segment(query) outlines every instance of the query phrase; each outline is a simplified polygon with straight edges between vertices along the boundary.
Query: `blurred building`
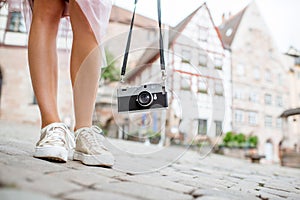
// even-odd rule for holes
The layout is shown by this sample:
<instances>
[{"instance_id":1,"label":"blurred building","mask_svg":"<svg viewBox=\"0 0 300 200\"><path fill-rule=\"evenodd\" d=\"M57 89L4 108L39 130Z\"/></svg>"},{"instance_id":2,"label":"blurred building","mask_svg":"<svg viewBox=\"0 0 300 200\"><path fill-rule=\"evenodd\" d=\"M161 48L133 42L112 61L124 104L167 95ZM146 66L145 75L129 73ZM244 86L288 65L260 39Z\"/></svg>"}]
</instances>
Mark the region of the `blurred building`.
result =
<instances>
[{"instance_id":1,"label":"blurred building","mask_svg":"<svg viewBox=\"0 0 300 200\"><path fill-rule=\"evenodd\" d=\"M177 134L182 134L181 138L184 142L189 143L194 139L196 140L207 137L214 139L221 135L223 131L227 131L231 130L231 106L230 65L229 52L224 49L219 33L214 24L206 4L203 4L181 22L174 28L170 27L169 30L163 30L165 45L165 52L166 66L168 77L167 82L169 90L169 108L166 114L167 126L166 135L170 137L176 137ZM152 82L161 83L161 76L159 58L159 42L157 39L142 56L136 66L127 77L129 82L133 85L142 85L148 82ZM165 118L157 118L163 121Z\"/></svg>"},{"instance_id":2,"label":"blurred building","mask_svg":"<svg viewBox=\"0 0 300 200\"><path fill-rule=\"evenodd\" d=\"M132 12L116 6L113 6L111 12L110 21L105 38L103 40L103 44L105 47L105 49L113 54L118 64L122 61L123 55L125 51L125 47L127 40L130 24L132 16ZM158 21L143 16L138 14L136 14L135 18L133 31L131 45L131 50L135 50L130 55L129 60L129 64L134 65L139 57L144 53L145 48L149 46L156 38L157 36L156 34L158 26Z\"/></svg>"},{"instance_id":3,"label":"blurred building","mask_svg":"<svg viewBox=\"0 0 300 200\"><path fill-rule=\"evenodd\" d=\"M289 81L290 93L289 106L281 115L283 122L283 126L284 130L283 131L284 137L282 143L282 148L287 149L294 150L299 153L300 151L300 51L292 47L291 47L283 57L285 61L289 68Z\"/></svg>"},{"instance_id":4,"label":"blurred building","mask_svg":"<svg viewBox=\"0 0 300 200\"><path fill-rule=\"evenodd\" d=\"M151 117L158 123L153 123L151 129L158 130L162 123L167 120L167 130L162 130L170 137L181 134L180 139L188 141L194 137L199 138L205 137L216 138L223 132L231 130L235 132L258 136L260 153L265 154L268 160L278 160L278 147L281 141L287 137L287 147L300 146L299 136L300 124L299 108L300 96L300 64L299 51L292 49L284 56L278 50L256 4L252 2L247 7L237 14L225 20L220 27L216 28L205 3L184 19L175 27L162 26L165 44L165 55L168 68L168 87L174 92L170 94L170 111L165 115L158 113ZM39 114L30 80L27 56L27 34L23 17L19 7L9 11L6 7L0 7L0 119L34 123L39 123ZM143 83L160 81L158 41L158 28L157 21L137 14L136 16L128 67L128 79L132 85L138 85ZM73 115L71 83L69 77L69 51L71 44L72 32L67 19L62 19L60 32L56 42L59 50L59 92L58 97L59 109L62 119L69 122ZM112 54L115 64L119 68L125 48L132 12L118 7L113 6L106 37L102 40L106 51ZM106 85L100 88L97 98L94 122L102 124L112 137L120 137L120 125L130 133L130 123L138 118L126 119L120 124L114 121L113 111L115 107L111 106L113 93L118 85L101 83Z\"/></svg>"},{"instance_id":5,"label":"blurred building","mask_svg":"<svg viewBox=\"0 0 300 200\"><path fill-rule=\"evenodd\" d=\"M113 5L106 36L103 40L103 45L107 53L112 56L107 60L108 64L112 64L117 70L117 77L120 78L120 68L122 64L124 54L131 20L132 18L132 12ZM116 121L117 116L113 114L116 110L116 105L115 92L118 86L118 83L111 83L107 82L102 79L100 85L97 96L93 120L95 124L99 124L106 133L111 137L115 137L124 138L124 133L123 129L127 129L126 127L122 129L121 127L126 125L122 122ZM130 53L128 60L128 70L131 70L133 66L135 66L139 59L143 54L148 46L157 38L158 21L136 14L133 29ZM103 68L102 73L109 69Z\"/></svg>"},{"instance_id":6,"label":"blurred building","mask_svg":"<svg viewBox=\"0 0 300 200\"><path fill-rule=\"evenodd\" d=\"M255 135L259 136L259 149L260 153L266 155L266 160L270 160L278 161L278 146L283 137L283 125L281 115L283 111L290 107L290 100L291 96L289 70L274 42L265 22L255 1L253 1L248 6L237 14L224 21L219 27L225 47L231 51L232 81L232 127L234 132Z\"/></svg>"},{"instance_id":7,"label":"blurred building","mask_svg":"<svg viewBox=\"0 0 300 200\"><path fill-rule=\"evenodd\" d=\"M37 104L31 84L27 55L27 41L28 37L25 20L22 14L22 9L21 4L8 10L7 5L0 4L0 118L4 120L10 120L22 122L36 123L39 124L39 112ZM62 120L72 124L73 120L72 89L71 82L69 76L69 61L70 49L72 41L72 31L68 19L64 18L61 20L60 29L57 39L58 56L59 76L58 107ZM131 12L113 5L109 26L106 37L102 40L106 50L112 54L118 63L125 49L126 39L132 14ZM134 47L142 43L147 47L155 38L154 29L157 25L156 21L137 14L135 26L136 31L133 37L132 45ZM97 116L102 116L97 109L95 120L99 120ZM102 105L97 97L97 103L98 107ZM135 57L129 61L136 62ZM144 52L135 52L140 55Z\"/></svg>"}]
</instances>

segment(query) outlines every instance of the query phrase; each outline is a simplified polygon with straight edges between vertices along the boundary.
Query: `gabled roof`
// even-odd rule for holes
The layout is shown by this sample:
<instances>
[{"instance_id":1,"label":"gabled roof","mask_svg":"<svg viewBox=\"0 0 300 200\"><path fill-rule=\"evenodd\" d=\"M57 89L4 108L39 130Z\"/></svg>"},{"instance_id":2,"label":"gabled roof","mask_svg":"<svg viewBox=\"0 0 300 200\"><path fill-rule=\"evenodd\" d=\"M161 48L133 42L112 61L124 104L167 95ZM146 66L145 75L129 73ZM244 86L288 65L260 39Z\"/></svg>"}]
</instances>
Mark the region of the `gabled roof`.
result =
<instances>
[{"instance_id":1,"label":"gabled roof","mask_svg":"<svg viewBox=\"0 0 300 200\"><path fill-rule=\"evenodd\" d=\"M159 57L159 53L160 53L158 45L159 45L159 39L158 39L152 43L144 53L141 57L136 65L136 67L132 70L130 74L127 75L127 79L129 79L129 80L138 73L143 70L145 65L153 62ZM206 6L206 4L204 3L183 20L177 25L169 30L169 36L168 45L169 47L173 45L173 43L180 34L182 31L190 21L200 9L204 6Z\"/></svg>"},{"instance_id":2,"label":"gabled roof","mask_svg":"<svg viewBox=\"0 0 300 200\"><path fill-rule=\"evenodd\" d=\"M132 11L127 10L123 8L113 5L110 17L110 22L116 22L124 24L130 24L132 17ZM134 25L137 27L142 27L146 28L151 27L155 27L157 26L157 22L154 20L138 14L136 14L135 19Z\"/></svg>"},{"instance_id":3,"label":"gabled roof","mask_svg":"<svg viewBox=\"0 0 300 200\"><path fill-rule=\"evenodd\" d=\"M221 38L225 48L230 49L231 46L236 33L244 14L248 6L241 10L240 12L233 16L229 19L222 23L218 28L221 35Z\"/></svg>"}]
</instances>

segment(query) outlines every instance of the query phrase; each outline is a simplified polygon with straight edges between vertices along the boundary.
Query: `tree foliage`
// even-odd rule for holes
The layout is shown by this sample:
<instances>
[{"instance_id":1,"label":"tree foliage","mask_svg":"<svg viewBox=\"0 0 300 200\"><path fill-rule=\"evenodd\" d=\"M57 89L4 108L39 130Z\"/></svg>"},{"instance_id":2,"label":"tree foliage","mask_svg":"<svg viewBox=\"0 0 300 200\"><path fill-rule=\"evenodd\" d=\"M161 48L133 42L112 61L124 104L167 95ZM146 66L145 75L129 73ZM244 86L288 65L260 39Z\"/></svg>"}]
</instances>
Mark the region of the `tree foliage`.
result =
<instances>
[{"instance_id":1,"label":"tree foliage","mask_svg":"<svg viewBox=\"0 0 300 200\"><path fill-rule=\"evenodd\" d=\"M103 78L105 82L111 82L119 80L119 73L120 73L118 69L116 68L115 64L116 62L112 53L107 50L106 51L105 50L106 54L107 65L102 71L102 78Z\"/></svg>"}]
</instances>

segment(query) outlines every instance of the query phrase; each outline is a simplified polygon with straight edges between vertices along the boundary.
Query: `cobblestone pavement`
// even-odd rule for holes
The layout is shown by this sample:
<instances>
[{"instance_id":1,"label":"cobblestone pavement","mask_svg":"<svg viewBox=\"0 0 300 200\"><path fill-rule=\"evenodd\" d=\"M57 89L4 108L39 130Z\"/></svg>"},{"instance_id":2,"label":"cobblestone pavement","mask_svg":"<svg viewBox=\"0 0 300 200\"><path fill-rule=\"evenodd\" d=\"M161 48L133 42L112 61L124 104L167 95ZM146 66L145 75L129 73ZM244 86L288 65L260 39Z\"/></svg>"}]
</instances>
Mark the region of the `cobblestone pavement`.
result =
<instances>
[{"instance_id":1,"label":"cobblestone pavement","mask_svg":"<svg viewBox=\"0 0 300 200\"><path fill-rule=\"evenodd\" d=\"M252 164L245 160L240 160L212 154L204 158L198 152L188 150L179 160L166 167L152 172L148 170L157 168L163 164L170 163L174 157L170 156L182 153L182 148L172 147L162 156L147 154L143 157L138 154L126 153L115 152L116 158L116 164L113 169L85 166L78 162L72 161L65 163L53 163L37 159L32 157L34 146L39 136L39 128L34 126L0 121L0 200L15 199L45 200L56 199L89 199L119 200L148 199L207 199L296 199L300 199L300 170L280 167L275 165L265 164ZM151 150L152 146L125 141L111 140L111 143L133 150L142 149Z\"/></svg>"}]
</instances>

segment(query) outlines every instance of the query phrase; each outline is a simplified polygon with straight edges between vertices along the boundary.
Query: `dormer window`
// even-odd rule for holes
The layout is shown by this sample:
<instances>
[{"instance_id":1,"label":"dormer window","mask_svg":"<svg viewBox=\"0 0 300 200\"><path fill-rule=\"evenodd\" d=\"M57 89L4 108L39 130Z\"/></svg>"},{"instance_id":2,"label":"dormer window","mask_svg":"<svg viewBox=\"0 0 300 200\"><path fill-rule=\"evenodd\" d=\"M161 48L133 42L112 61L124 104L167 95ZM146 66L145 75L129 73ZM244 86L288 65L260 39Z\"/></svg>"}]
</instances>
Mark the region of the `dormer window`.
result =
<instances>
[{"instance_id":1,"label":"dormer window","mask_svg":"<svg viewBox=\"0 0 300 200\"><path fill-rule=\"evenodd\" d=\"M227 29L226 33L225 33L227 37L230 37L232 34L233 30L234 29L230 28L228 29Z\"/></svg>"}]
</instances>

